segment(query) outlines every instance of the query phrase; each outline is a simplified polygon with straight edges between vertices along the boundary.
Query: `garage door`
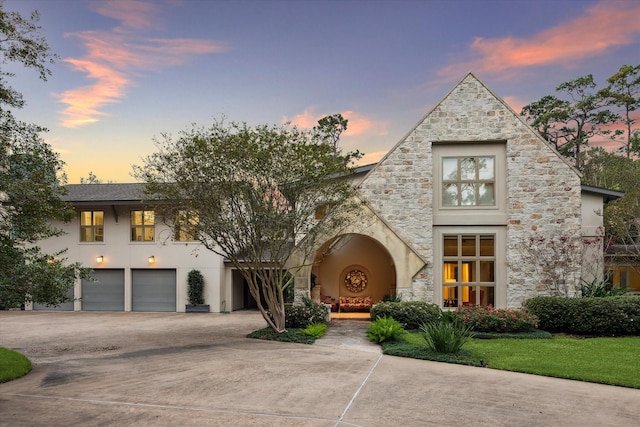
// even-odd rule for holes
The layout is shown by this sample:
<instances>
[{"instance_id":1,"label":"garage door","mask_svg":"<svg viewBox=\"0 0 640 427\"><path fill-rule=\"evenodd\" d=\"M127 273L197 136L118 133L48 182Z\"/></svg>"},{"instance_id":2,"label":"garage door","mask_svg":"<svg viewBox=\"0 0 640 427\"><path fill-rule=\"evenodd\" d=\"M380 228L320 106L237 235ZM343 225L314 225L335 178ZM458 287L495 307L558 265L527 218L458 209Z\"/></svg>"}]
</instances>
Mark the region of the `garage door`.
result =
<instances>
[{"instance_id":1,"label":"garage door","mask_svg":"<svg viewBox=\"0 0 640 427\"><path fill-rule=\"evenodd\" d=\"M176 311L176 270L149 269L134 269L132 272L132 311L172 312Z\"/></svg>"},{"instance_id":2,"label":"garage door","mask_svg":"<svg viewBox=\"0 0 640 427\"><path fill-rule=\"evenodd\" d=\"M100 269L94 270L93 275L94 281L82 280L82 309L85 311L124 311L124 269Z\"/></svg>"},{"instance_id":3,"label":"garage door","mask_svg":"<svg viewBox=\"0 0 640 427\"><path fill-rule=\"evenodd\" d=\"M74 289L72 286L68 291L67 295L70 299L70 301L62 304L58 306L49 306L41 304L33 303L33 310L42 310L65 311L74 311L74 301L73 303L74 295Z\"/></svg>"}]
</instances>

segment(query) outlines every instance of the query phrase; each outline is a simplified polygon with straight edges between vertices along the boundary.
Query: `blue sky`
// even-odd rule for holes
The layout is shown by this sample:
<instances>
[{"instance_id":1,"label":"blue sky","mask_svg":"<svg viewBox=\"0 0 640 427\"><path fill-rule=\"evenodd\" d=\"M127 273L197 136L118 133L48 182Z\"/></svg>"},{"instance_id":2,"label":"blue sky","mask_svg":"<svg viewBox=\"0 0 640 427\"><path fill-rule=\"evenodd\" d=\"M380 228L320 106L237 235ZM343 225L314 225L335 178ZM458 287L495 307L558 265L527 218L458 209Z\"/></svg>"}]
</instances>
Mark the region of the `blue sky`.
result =
<instances>
[{"instance_id":1,"label":"blue sky","mask_svg":"<svg viewBox=\"0 0 640 427\"><path fill-rule=\"evenodd\" d=\"M4 9L27 14L38 8L45 37L60 58L51 68L53 74L47 82L39 81L35 72L19 68L9 84L24 94L28 106L16 114L20 119L49 127L45 138L61 155L70 183L76 183L91 171L104 181L133 182L131 164L141 164L141 158L154 151L153 137L165 132L175 135L193 122L204 126L223 115L228 119L256 124L290 122L308 128L325 114L342 113L349 121L349 128L341 142L343 149L358 149L366 154L362 164L375 162L392 147L470 70L519 113L522 106L552 92L559 83L592 73L600 85L623 65L640 63L640 1L541 0L533 1L503 0L341 1L211 0L6 0Z\"/></svg>"}]
</instances>

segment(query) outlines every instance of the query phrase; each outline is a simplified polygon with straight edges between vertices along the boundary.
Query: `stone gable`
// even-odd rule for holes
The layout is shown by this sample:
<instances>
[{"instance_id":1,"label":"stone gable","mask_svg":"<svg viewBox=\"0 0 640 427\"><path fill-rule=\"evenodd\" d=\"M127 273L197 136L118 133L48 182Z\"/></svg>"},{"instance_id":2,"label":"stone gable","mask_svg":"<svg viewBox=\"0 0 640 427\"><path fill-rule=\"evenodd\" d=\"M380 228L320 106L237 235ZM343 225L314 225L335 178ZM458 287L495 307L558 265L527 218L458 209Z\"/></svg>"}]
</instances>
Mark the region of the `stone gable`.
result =
<instances>
[{"instance_id":1,"label":"stone gable","mask_svg":"<svg viewBox=\"0 0 640 427\"><path fill-rule=\"evenodd\" d=\"M521 249L533 229L559 235L565 232L579 232L581 224L580 178L578 173L553 149L528 126L506 104L470 73L457 85L387 154L362 182L359 189L373 211L424 259L431 261L413 280L410 298L429 300L433 299L433 220L434 198L439 196L434 190L433 145L437 144L500 141L506 145L506 188L507 272L507 306L517 306L540 291L540 284L532 269L523 262Z\"/></svg>"}]
</instances>

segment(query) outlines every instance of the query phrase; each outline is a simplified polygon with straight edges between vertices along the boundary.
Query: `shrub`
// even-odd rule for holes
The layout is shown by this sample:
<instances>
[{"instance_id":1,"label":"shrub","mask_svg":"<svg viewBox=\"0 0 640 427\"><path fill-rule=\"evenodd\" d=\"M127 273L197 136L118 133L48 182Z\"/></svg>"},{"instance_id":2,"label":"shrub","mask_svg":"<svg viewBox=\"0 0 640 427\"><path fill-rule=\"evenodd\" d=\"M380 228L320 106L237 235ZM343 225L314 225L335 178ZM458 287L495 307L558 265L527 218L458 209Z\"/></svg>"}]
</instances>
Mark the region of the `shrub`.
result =
<instances>
[{"instance_id":1,"label":"shrub","mask_svg":"<svg viewBox=\"0 0 640 427\"><path fill-rule=\"evenodd\" d=\"M629 292L629 288L614 288L610 282L595 279L590 282L583 281L583 285L581 287L581 293L583 297L605 297L612 296L623 295Z\"/></svg>"},{"instance_id":2,"label":"shrub","mask_svg":"<svg viewBox=\"0 0 640 427\"><path fill-rule=\"evenodd\" d=\"M440 309L437 305L418 301L404 301L402 302L383 302L374 305L371 311L371 320L374 321L378 318L383 317L391 317L400 323L404 329L411 330L418 330L422 324L430 323L439 319L442 313Z\"/></svg>"},{"instance_id":3,"label":"shrub","mask_svg":"<svg viewBox=\"0 0 640 427\"><path fill-rule=\"evenodd\" d=\"M438 353L451 354L459 352L461 348L473 334L470 328L466 326L460 326L446 320L439 320L439 321L422 325L421 328L425 341L429 349Z\"/></svg>"},{"instance_id":4,"label":"shrub","mask_svg":"<svg viewBox=\"0 0 640 427\"><path fill-rule=\"evenodd\" d=\"M323 304L312 303L308 305L285 305L285 328L305 328L314 323L325 323L329 312L327 307Z\"/></svg>"},{"instance_id":5,"label":"shrub","mask_svg":"<svg viewBox=\"0 0 640 427\"><path fill-rule=\"evenodd\" d=\"M538 327L538 319L533 315L525 310L503 309L496 309L489 306L487 307L461 307L451 315L454 319L454 323L460 323L476 332L514 333L535 331Z\"/></svg>"},{"instance_id":6,"label":"shrub","mask_svg":"<svg viewBox=\"0 0 640 427\"><path fill-rule=\"evenodd\" d=\"M194 269L189 272L187 280L188 284L188 299L190 304L195 305L200 304L204 304L204 279L200 271Z\"/></svg>"},{"instance_id":7,"label":"shrub","mask_svg":"<svg viewBox=\"0 0 640 427\"><path fill-rule=\"evenodd\" d=\"M370 341L381 343L387 341L394 341L399 339L405 332L405 331L400 323L391 317L382 316L373 321L367 331L367 336Z\"/></svg>"},{"instance_id":8,"label":"shrub","mask_svg":"<svg viewBox=\"0 0 640 427\"><path fill-rule=\"evenodd\" d=\"M622 296L598 298L569 298L541 296L530 299L526 304L528 310L539 318L540 328L552 332L558 332L570 334L598 336L640 335L640 296Z\"/></svg>"},{"instance_id":9,"label":"shrub","mask_svg":"<svg viewBox=\"0 0 640 427\"><path fill-rule=\"evenodd\" d=\"M384 295L382 299L383 302L400 302L403 300L402 295L398 294L394 292L391 292L391 293Z\"/></svg>"},{"instance_id":10,"label":"shrub","mask_svg":"<svg viewBox=\"0 0 640 427\"><path fill-rule=\"evenodd\" d=\"M325 335L327 331L327 327L326 323L312 323L305 328L300 331L302 334L314 337L315 338L319 338Z\"/></svg>"}]
</instances>

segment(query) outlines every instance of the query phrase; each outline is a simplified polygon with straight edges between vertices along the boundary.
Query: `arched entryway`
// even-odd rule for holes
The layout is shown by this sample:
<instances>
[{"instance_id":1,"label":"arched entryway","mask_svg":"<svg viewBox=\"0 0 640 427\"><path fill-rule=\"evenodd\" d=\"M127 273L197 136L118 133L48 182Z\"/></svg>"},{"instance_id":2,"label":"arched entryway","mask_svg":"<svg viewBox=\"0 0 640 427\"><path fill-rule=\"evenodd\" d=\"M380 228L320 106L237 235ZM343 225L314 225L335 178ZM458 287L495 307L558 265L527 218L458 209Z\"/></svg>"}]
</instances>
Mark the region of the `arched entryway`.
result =
<instances>
[{"instance_id":1,"label":"arched entryway","mask_svg":"<svg viewBox=\"0 0 640 427\"><path fill-rule=\"evenodd\" d=\"M325 243L317 252L311 272L311 287L315 284L320 286L321 299L325 302L332 300L337 303L340 296L366 296L371 297L373 303L382 301L385 296L396 292L396 268L392 257L385 247L376 240L361 234L346 234L337 237Z\"/></svg>"}]
</instances>

